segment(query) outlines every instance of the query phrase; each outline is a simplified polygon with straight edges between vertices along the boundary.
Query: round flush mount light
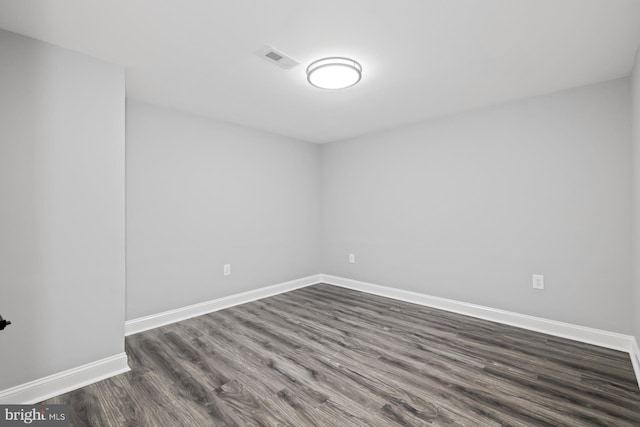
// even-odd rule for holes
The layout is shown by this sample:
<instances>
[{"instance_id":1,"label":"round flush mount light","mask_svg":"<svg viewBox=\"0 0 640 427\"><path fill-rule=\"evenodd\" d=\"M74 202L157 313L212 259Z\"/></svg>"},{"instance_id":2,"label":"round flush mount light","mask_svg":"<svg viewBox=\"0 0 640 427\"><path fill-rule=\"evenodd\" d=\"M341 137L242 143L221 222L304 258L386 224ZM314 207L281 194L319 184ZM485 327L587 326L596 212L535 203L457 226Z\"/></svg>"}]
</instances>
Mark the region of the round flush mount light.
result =
<instances>
[{"instance_id":1,"label":"round flush mount light","mask_svg":"<svg viewBox=\"0 0 640 427\"><path fill-rule=\"evenodd\" d=\"M354 85L360 81L362 74L362 66L356 61L348 58L338 57L332 57L330 58L325 58L312 62L307 69L307 79L310 84L316 87L324 89L340 89L347 88Z\"/></svg>"}]
</instances>

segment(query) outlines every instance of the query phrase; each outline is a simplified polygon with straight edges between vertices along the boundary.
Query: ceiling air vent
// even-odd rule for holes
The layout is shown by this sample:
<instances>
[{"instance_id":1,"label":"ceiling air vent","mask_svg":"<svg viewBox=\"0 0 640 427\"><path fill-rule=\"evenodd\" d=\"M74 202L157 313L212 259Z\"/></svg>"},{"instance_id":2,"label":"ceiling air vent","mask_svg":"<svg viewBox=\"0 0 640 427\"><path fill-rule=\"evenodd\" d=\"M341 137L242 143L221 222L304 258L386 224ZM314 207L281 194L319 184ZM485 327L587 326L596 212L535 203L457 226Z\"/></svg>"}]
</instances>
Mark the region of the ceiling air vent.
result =
<instances>
[{"instance_id":1,"label":"ceiling air vent","mask_svg":"<svg viewBox=\"0 0 640 427\"><path fill-rule=\"evenodd\" d=\"M258 55L267 61L287 70L293 68L300 64L298 62L279 51L269 46L264 46L256 52Z\"/></svg>"}]
</instances>

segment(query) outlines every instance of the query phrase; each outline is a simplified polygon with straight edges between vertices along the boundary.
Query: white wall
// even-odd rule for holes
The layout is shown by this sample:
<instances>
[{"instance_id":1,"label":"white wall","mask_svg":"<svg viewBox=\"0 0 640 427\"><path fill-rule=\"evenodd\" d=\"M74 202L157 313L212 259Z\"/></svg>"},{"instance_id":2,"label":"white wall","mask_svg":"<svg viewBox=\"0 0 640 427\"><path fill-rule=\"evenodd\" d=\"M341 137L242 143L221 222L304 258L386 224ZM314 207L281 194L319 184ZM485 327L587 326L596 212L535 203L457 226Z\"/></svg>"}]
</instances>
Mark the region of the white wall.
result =
<instances>
[{"instance_id":1,"label":"white wall","mask_svg":"<svg viewBox=\"0 0 640 427\"><path fill-rule=\"evenodd\" d=\"M447 117L322 147L322 272L369 282L621 333L631 332L631 201L630 86L627 78ZM546 291L532 290L531 274L545 274ZM347 253L356 254L356 264L347 263Z\"/></svg>"},{"instance_id":2,"label":"white wall","mask_svg":"<svg viewBox=\"0 0 640 427\"><path fill-rule=\"evenodd\" d=\"M12 33L0 30L0 314L12 321L12 325L0 333L0 390L120 353L124 350L124 71L119 67Z\"/></svg>"},{"instance_id":3,"label":"white wall","mask_svg":"<svg viewBox=\"0 0 640 427\"><path fill-rule=\"evenodd\" d=\"M634 192L633 197L634 207L633 211L634 231L634 238L633 263L634 267L633 300L633 332L638 343L640 343L640 47L636 54L635 65L632 71L631 79L632 113L633 156L633 188Z\"/></svg>"},{"instance_id":4,"label":"white wall","mask_svg":"<svg viewBox=\"0 0 640 427\"><path fill-rule=\"evenodd\" d=\"M132 319L318 273L319 189L319 146L133 101L127 102L127 318ZM232 263L232 276L223 277L222 269L225 263Z\"/></svg>"}]
</instances>

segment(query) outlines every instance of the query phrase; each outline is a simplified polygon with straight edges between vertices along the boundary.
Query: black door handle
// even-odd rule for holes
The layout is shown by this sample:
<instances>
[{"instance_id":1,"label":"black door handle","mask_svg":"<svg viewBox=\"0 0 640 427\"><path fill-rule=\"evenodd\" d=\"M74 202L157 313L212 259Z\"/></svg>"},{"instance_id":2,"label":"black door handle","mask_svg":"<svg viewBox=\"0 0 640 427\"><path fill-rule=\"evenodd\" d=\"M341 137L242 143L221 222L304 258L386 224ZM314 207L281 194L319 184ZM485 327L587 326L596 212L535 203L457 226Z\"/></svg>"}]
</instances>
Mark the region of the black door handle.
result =
<instances>
[{"instance_id":1,"label":"black door handle","mask_svg":"<svg viewBox=\"0 0 640 427\"><path fill-rule=\"evenodd\" d=\"M11 322L2 318L1 314L0 316L0 330L4 330L6 326L11 325Z\"/></svg>"}]
</instances>

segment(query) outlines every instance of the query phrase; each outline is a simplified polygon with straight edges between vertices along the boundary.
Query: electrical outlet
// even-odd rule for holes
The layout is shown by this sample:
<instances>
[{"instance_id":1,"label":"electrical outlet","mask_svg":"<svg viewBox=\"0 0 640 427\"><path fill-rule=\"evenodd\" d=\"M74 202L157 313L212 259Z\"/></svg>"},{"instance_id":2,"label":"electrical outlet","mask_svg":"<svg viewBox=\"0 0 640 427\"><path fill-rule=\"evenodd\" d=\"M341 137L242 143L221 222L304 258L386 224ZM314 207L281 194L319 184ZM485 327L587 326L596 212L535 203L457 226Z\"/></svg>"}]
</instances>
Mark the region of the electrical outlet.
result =
<instances>
[{"instance_id":1,"label":"electrical outlet","mask_svg":"<svg viewBox=\"0 0 640 427\"><path fill-rule=\"evenodd\" d=\"M349 255L349 263L355 263L355 254L351 253Z\"/></svg>"},{"instance_id":2,"label":"electrical outlet","mask_svg":"<svg viewBox=\"0 0 640 427\"><path fill-rule=\"evenodd\" d=\"M231 264L224 264L223 269L223 275L226 276L230 276L231 274Z\"/></svg>"},{"instance_id":3,"label":"electrical outlet","mask_svg":"<svg viewBox=\"0 0 640 427\"><path fill-rule=\"evenodd\" d=\"M544 289L544 277L543 275L539 275L533 274L535 275L532 275L533 288L535 289L542 290Z\"/></svg>"}]
</instances>

